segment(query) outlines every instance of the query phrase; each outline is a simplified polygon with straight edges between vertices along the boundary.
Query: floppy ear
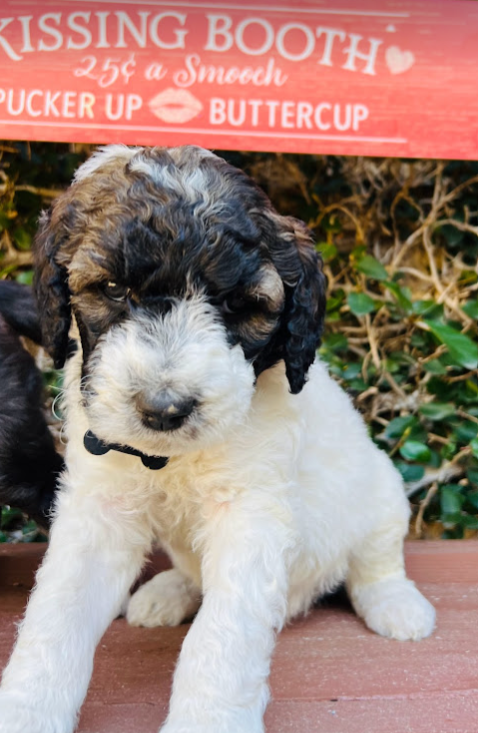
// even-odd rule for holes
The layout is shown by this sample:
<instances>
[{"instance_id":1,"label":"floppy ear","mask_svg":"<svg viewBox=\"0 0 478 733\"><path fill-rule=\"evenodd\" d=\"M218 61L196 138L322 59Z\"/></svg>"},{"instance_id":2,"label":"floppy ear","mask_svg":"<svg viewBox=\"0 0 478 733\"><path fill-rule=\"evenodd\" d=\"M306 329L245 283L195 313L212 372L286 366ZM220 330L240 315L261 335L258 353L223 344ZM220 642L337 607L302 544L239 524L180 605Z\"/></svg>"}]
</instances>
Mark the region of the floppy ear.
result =
<instances>
[{"instance_id":1,"label":"floppy ear","mask_svg":"<svg viewBox=\"0 0 478 733\"><path fill-rule=\"evenodd\" d=\"M272 346L277 356L285 361L286 373L292 394L299 394L305 383L308 369L315 359L316 351L319 346L324 322L326 299L326 280L322 270L322 261L315 249L313 235L303 222L291 217L283 217L273 212L268 212L273 231L268 231L268 244L272 261L283 281L286 297L281 326L276 335Z\"/></svg>"},{"instance_id":2,"label":"floppy ear","mask_svg":"<svg viewBox=\"0 0 478 733\"><path fill-rule=\"evenodd\" d=\"M0 280L0 313L8 324L12 328L20 335L25 336L32 340L36 343L41 344L41 332L36 302L32 290L29 286L18 283L14 281Z\"/></svg>"},{"instance_id":3,"label":"floppy ear","mask_svg":"<svg viewBox=\"0 0 478 733\"><path fill-rule=\"evenodd\" d=\"M53 359L56 368L61 368L64 364L66 358L68 345L68 335L71 321L70 296L68 285L66 267L58 263L57 258L61 243L61 237L51 222L52 214L51 210L41 215L39 227L33 246L34 265L35 269L34 286L40 318L42 334L42 343Z\"/></svg>"}]
</instances>

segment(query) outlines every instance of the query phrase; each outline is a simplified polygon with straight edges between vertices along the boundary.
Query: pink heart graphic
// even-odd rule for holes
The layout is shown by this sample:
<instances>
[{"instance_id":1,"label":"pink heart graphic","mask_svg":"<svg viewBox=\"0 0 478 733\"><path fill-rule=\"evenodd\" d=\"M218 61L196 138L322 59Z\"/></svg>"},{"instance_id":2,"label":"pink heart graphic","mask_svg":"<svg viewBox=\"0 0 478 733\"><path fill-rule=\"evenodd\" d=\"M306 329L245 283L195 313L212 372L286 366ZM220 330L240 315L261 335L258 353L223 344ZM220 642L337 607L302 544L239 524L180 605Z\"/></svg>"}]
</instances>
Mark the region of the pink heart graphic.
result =
<instances>
[{"instance_id":1,"label":"pink heart graphic","mask_svg":"<svg viewBox=\"0 0 478 733\"><path fill-rule=\"evenodd\" d=\"M413 66L415 62L415 57L412 51L402 51L398 46L392 46L387 49L386 54L386 63L389 69L392 74L400 74L405 72Z\"/></svg>"}]
</instances>

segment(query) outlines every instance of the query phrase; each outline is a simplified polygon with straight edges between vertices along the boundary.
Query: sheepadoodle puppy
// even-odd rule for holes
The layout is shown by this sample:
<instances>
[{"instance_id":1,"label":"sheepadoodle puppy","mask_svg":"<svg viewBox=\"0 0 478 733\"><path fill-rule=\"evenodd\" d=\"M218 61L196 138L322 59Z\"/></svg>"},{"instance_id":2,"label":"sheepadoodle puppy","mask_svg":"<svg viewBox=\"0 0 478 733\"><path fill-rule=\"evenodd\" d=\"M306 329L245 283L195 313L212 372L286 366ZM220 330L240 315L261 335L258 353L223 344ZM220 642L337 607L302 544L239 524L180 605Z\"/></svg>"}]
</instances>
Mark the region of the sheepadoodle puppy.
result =
<instances>
[{"instance_id":1,"label":"sheepadoodle puppy","mask_svg":"<svg viewBox=\"0 0 478 733\"><path fill-rule=\"evenodd\" d=\"M0 505L11 505L24 511L44 527L49 525L51 507L55 493L58 477L63 468L63 460L57 452L44 415L44 401L42 376L33 358L23 346L19 336L26 336L37 344L41 344L41 332L35 300L31 288L15 282L0 281L0 382L1 388L0 411Z\"/></svg>"},{"instance_id":2,"label":"sheepadoodle puppy","mask_svg":"<svg viewBox=\"0 0 478 733\"><path fill-rule=\"evenodd\" d=\"M47 552L0 691L0 732L6 733L72 733L88 686L96 644L123 605L154 541L170 555L174 568L145 583L129 601L126 617L135 626L175 625L196 613L176 667L169 713L160 733L261 733L268 696L267 682L276 631L289 619L306 611L317 597L344 581L356 612L376 633L402 640L426 637L434 627L434 610L404 573L403 546L409 512L400 477L385 454L375 448L359 415L316 357L324 314L324 279L310 233L300 221L279 215L253 181L218 157L195 146L145 149L109 146L96 153L78 171L73 184L42 218L35 249L38 295L46 343L58 367L65 361L69 334L78 339L78 349L66 364L67 462Z\"/></svg>"}]
</instances>

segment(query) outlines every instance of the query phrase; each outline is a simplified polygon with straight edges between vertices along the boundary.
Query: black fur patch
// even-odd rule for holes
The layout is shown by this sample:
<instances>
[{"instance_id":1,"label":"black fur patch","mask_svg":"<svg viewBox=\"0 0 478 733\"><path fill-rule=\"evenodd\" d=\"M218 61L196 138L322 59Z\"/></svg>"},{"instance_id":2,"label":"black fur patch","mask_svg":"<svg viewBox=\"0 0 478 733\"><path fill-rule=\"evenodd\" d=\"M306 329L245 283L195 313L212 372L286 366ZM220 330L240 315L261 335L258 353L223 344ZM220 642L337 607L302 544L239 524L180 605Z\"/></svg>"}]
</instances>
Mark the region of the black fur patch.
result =
<instances>
[{"instance_id":1,"label":"black fur patch","mask_svg":"<svg viewBox=\"0 0 478 733\"><path fill-rule=\"evenodd\" d=\"M32 340L37 344L41 344L41 329L39 321L36 303L31 288L16 282L3 280L0 285L0 312L6 321L14 331Z\"/></svg>"},{"instance_id":2,"label":"black fur patch","mask_svg":"<svg viewBox=\"0 0 478 733\"><path fill-rule=\"evenodd\" d=\"M32 293L28 288L12 287L15 283L0 281L0 383L2 387L2 398L0 402L0 505L8 504L21 509L46 527L49 522L49 514L56 489L57 477L63 469L63 460L57 453L43 413L43 379L32 357L22 346L18 333L39 338L39 325ZM15 323L17 333L11 328L10 323Z\"/></svg>"}]
</instances>

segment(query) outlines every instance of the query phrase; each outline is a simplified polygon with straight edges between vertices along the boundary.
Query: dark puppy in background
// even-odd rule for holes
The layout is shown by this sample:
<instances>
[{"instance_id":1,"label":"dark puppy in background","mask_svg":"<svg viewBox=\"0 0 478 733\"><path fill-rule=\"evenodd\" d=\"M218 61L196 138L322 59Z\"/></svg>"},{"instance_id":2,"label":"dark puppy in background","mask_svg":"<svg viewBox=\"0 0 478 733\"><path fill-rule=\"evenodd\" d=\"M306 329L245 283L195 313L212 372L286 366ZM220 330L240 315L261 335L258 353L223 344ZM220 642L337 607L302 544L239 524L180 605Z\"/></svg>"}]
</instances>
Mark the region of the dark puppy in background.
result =
<instances>
[{"instance_id":1,"label":"dark puppy in background","mask_svg":"<svg viewBox=\"0 0 478 733\"><path fill-rule=\"evenodd\" d=\"M32 356L24 347L20 337L25 336L37 344L41 344L41 333L36 305L31 289L16 282L0 281L0 496L0 505L10 505L22 510L44 527L49 525L49 514L56 488L57 477L63 468L63 460L57 452L44 415L42 376Z\"/></svg>"}]
</instances>

